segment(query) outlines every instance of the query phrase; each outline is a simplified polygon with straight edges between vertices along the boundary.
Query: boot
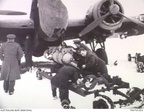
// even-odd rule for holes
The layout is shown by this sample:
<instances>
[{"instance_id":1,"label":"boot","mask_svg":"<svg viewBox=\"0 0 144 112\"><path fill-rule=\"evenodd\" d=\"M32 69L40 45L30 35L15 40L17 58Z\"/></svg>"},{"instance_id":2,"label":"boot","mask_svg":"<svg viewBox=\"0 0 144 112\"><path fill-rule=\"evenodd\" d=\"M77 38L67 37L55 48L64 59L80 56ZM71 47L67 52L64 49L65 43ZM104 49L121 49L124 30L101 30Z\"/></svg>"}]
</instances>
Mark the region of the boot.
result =
<instances>
[{"instance_id":1,"label":"boot","mask_svg":"<svg viewBox=\"0 0 144 112\"><path fill-rule=\"evenodd\" d=\"M63 107L65 109L77 109L73 106L71 106L67 104L64 104Z\"/></svg>"}]
</instances>

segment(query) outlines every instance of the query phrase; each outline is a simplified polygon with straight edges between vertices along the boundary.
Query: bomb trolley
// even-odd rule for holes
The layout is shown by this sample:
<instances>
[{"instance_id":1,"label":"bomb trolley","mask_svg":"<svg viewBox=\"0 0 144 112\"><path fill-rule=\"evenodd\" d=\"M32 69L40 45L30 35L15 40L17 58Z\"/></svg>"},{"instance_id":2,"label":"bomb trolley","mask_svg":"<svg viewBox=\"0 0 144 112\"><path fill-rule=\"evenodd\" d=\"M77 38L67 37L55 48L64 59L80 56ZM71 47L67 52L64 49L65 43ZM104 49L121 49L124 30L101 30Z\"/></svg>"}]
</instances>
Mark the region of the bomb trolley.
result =
<instances>
[{"instance_id":1,"label":"bomb trolley","mask_svg":"<svg viewBox=\"0 0 144 112\"><path fill-rule=\"evenodd\" d=\"M120 109L122 107L126 107L132 105L136 102L140 102L140 106L136 108L140 108L143 106L144 96L144 89L139 89L141 88L133 87L134 88L130 89L129 83L122 81L122 79L120 77L116 76L112 78L110 76L106 77L97 77L91 74L84 77L83 78L83 83L79 84L80 85L75 84L70 81L69 83L70 83L69 89L77 94L78 94L84 97L92 94L94 95L94 100L92 104L93 105L93 109L112 109L116 108L116 105L119 105ZM54 64L49 64L49 68L42 66L44 67L37 66L38 68L36 75L39 80L42 80L42 77L44 77L50 80L54 76L53 74L54 72L55 74L60 67L60 65ZM112 92L113 95L118 95L122 97L122 99L118 99L117 101L112 101L112 100L109 96L105 95L102 94L106 92ZM121 89L125 89L127 90L126 92L122 92ZM104 87L97 88L98 86L102 86L100 85L104 85ZM50 71L48 73L46 69L50 69Z\"/></svg>"},{"instance_id":2,"label":"bomb trolley","mask_svg":"<svg viewBox=\"0 0 144 112\"><path fill-rule=\"evenodd\" d=\"M132 61L130 60L134 59L137 67L135 68L137 68L137 72L143 73L144 71L144 55L141 55L141 53L136 53L135 56L133 56L130 54L128 54L128 61Z\"/></svg>"}]
</instances>

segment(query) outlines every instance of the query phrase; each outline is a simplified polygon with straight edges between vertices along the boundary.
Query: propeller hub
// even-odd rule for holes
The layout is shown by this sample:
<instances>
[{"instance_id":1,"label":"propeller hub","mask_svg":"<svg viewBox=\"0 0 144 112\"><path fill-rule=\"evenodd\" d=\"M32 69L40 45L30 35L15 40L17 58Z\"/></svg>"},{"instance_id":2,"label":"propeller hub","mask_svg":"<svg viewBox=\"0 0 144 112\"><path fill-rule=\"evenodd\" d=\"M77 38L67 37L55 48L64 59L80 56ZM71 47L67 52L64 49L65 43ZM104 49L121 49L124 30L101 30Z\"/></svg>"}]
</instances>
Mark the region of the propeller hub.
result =
<instances>
[{"instance_id":1,"label":"propeller hub","mask_svg":"<svg viewBox=\"0 0 144 112\"><path fill-rule=\"evenodd\" d=\"M113 14L113 15L118 14L118 13L120 9L120 7L116 4L114 4L110 6L109 9L110 13Z\"/></svg>"}]
</instances>

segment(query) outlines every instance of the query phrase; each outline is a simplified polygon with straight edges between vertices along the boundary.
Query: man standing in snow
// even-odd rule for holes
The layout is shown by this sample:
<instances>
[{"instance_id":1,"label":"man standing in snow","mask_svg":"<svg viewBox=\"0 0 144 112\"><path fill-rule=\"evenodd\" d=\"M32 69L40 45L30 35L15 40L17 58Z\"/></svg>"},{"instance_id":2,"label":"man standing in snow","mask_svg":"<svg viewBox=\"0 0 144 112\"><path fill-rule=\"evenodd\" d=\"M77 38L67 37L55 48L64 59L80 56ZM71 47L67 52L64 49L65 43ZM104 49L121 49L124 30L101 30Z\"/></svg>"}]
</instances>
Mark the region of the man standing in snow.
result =
<instances>
[{"instance_id":1,"label":"man standing in snow","mask_svg":"<svg viewBox=\"0 0 144 112\"><path fill-rule=\"evenodd\" d=\"M3 61L2 66L0 80L4 80L4 82L3 86L6 93L9 92L9 95L12 95L14 92L15 80L20 79L20 73L19 62L23 55L23 52L21 46L17 43L15 41L16 36L13 34L8 34L7 37L7 42L2 44L1 48L0 49L0 59Z\"/></svg>"}]
</instances>

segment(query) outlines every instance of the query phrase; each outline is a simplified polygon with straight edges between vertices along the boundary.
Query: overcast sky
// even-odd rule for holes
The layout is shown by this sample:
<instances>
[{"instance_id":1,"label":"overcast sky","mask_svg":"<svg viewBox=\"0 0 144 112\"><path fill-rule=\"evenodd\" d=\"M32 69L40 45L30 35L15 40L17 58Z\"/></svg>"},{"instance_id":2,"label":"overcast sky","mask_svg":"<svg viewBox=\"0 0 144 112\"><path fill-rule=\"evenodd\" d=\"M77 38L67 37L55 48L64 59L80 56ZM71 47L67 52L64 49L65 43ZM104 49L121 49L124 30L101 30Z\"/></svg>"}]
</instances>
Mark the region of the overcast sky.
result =
<instances>
[{"instance_id":1,"label":"overcast sky","mask_svg":"<svg viewBox=\"0 0 144 112\"><path fill-rule=\"evenodd\" d=\"M100 1L98 0L62 0L66 6L68 10L69 13L69 17L72 18L83 18L85 15L89 7L97 1ZM0 9L15 10L26 11L28 14L30 9L31 4L30 0L0 0ZM119 0L122 4L124 8L125 13L129 16L134 15L141 14L139 13L144 13L144 0Z\"/></svg>"}]
</instances>

